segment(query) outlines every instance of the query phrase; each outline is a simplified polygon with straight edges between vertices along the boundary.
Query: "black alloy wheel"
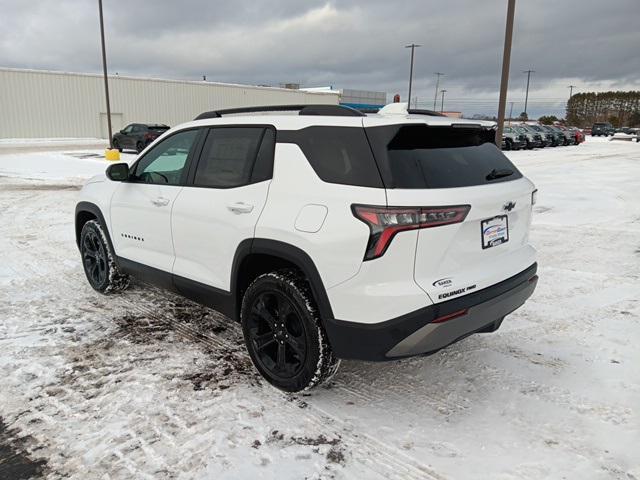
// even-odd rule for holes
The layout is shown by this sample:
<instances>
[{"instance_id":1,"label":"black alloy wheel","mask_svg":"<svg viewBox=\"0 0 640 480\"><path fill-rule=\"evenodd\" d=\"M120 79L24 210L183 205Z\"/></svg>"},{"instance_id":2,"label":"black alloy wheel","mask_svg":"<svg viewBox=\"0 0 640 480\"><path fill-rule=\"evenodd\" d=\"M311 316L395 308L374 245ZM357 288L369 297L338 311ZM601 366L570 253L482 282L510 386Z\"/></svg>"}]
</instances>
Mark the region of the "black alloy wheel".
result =
<instances>
[{"instance_id":1,"label":"black alloy wheel","mask_svg":"<svg viewBox=\"0 0 640 480\"><path fill-rule=\"evenodd\" d=\"M86 275L93 288L98 289L108 281L108 259L106 250L98 234L95 230L89 230L83 235L81 247L83 263Z\"/></svg>"},{"instance_id":2,"label":"black alloy wheel","mask_svg":"<svg viewBox=\"0 0 640 480\"><path fill-rule=\"evenodd\" d=\"M265 291L254 299L247 322L249 338L260 366L275 378L288 379L295 377L303 368L306 360L307 348L305 325L301 317L301 312L297 312L292 302L281 293L276 291Z\"/></svg>"},{"instance_id":3,"label":"black alloy wheel","mask_svg":"<svg viewBox=\"0 0 640 480\"><path fill-rule=\"evenodd\" d=\"M334 355L321 321L309 283L299 270L283 269L259 275L249 286L243 295L240 315L245 343L253 364L260 374L273 386L288 392L297 392L314 387L332 378L341 363Z\"/></svg>"},{"instance_id":4,"label":"black alloy wheel","mask_svg":"<svg viewBox=\"0 0 640 480\"><path fill-rule=\"evenodd\" d=\"M143 142L137 142L136 147L136 151L137 153L141 153L144 150L145 146Z\"/></svg>"}]
</instances>

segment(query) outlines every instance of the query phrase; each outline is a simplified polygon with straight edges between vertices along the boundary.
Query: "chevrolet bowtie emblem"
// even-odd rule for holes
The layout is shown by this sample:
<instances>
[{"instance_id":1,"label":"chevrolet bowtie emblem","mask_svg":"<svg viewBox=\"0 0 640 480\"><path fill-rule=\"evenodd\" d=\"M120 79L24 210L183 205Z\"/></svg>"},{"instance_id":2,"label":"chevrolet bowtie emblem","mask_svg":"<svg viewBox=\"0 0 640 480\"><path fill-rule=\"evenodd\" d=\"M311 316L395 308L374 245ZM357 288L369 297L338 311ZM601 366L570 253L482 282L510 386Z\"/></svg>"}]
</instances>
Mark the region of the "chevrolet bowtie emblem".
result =
<instances>
[{"instance_id":1,"label":"chevrolet bowtie emblem","mask_svg":"<svg viewBox=\"0 0 640 480\"><path fill-rule=\"evenodd\" d=\"M503 205L503 210L509 212L515 208L516 204L516 202L510 201Z\"/></svg>"}]
</instances>

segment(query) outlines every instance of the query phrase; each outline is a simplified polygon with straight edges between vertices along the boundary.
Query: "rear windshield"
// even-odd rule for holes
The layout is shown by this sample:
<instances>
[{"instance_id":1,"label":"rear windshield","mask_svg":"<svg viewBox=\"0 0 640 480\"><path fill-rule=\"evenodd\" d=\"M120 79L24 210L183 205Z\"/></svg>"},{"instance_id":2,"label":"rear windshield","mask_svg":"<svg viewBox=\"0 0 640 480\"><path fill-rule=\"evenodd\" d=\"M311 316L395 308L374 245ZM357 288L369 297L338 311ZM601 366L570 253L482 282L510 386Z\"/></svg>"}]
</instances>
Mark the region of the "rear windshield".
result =
<instances>
[{"instance_id":1,"label":"rear windshield","mask_svg":"<svg viewBox=\"0 0 640 480\"><path fill-rule=\"evenodd\" d=\"M171 127L165 126L152 125L148 127L148 129L157 132L164 132L166 131Z\"/></svg>"},{"instance_id":2,"label":"rear windshield","mask_svg":"<svg viewBox=\"0 0 640 480\"><path fill-rule=\"evenodd\" d=\"M491 129L477 128L438 127L422 125L396 125L392 126L366 128L366 130L386 188L400 188L413 189L466 187L515 180L523 176L494 143L495 131Z\"/></svg>"}]
</instances>

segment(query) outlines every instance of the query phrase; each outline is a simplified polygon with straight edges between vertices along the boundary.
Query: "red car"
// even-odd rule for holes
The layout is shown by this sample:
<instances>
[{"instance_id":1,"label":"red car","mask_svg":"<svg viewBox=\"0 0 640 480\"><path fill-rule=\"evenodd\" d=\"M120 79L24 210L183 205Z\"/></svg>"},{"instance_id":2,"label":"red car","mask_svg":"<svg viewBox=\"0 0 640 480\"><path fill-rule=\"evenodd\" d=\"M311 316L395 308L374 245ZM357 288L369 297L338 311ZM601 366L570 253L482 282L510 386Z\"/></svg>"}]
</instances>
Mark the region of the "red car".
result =
<instances>
[{"instance_id":1,"label":"red car","mask_svg":"<svg viewBox=\"0 0 640 480\"><path fill-rule=\"evenodd\" d=\"M568 143L565 143L565 145L572 145L570 144L578 145L585 141L585 136L583 132L576 127L568 127L561 125L554 125L558 128L562 130L565 135L567 139Z\"/></svg>"},{"instance_id":2,"label":"red car","mask_svg":"<svg viewBox=\"0 0 640 480\"><path fill-rule=\"evenodd\" d=\"M575 144L578 145L586 140L585 139L585 134L581 130L576 127L568 127L569 131L571 131L574 135L575 140Z\"/></svg>"}]
</instances>

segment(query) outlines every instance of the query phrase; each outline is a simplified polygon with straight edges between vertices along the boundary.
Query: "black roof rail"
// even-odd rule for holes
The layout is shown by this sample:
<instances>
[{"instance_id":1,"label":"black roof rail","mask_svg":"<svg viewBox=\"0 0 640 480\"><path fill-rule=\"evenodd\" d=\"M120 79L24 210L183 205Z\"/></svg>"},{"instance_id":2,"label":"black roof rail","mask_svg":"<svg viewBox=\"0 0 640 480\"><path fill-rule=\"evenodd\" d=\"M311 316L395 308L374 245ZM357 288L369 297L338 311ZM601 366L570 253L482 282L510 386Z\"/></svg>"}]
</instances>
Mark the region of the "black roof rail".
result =
<instances>
[{"instance_id":1,"label":"black roof rail","mask_svg":"<svg viewBox=\"0 0 640 480\"><path fill-rule=\"evenodd\" d=\"M307 105L276 105L249 107L243 107L210 111L198 115L195 120L214 118L219 118L225 115L245 113L260 112L298 111L300 115L314 115L337 116L356 116L360 117L365 115L360 111L350 107L341 105L321 104L309 104Z\"/></svg>"},{"instance_id":2,"label":"black roof rail","mask_svg":"<svg viewBox=\"0 0 640 480\"><path fill-rule=\"evenodd\" d=\"M425 115L434 116L445 117L447 116L442 113L431 110L421 109L408 109L408 114Z\"/></svg>"}]
</instances>

